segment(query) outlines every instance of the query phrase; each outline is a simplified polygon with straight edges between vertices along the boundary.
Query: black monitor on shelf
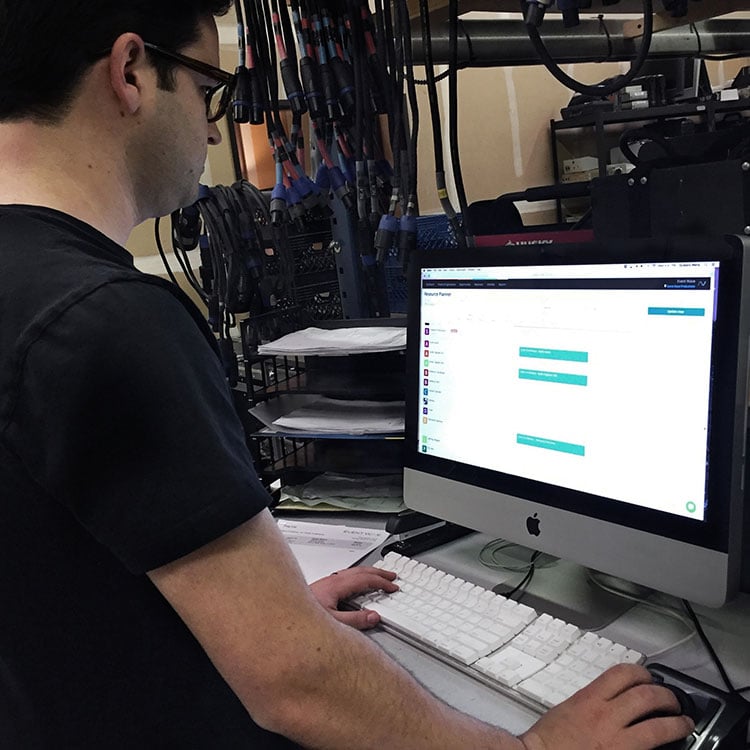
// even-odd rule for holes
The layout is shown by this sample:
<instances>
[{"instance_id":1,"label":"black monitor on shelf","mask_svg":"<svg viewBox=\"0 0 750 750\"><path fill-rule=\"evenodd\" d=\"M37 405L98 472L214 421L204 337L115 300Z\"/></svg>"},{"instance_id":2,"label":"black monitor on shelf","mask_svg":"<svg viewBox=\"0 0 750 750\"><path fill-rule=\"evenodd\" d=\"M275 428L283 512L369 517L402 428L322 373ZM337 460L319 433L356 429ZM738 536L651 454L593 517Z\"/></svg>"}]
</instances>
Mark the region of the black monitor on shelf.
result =
<instances>
[{"instance_id":1,"label":"black monitor on shelf","mask_svg":"<svg viewBox=\"0 0 750 750\"><path fill-rule=\"evenodd\" d=\"M666 101L670 104L700 99L712 95L711 86L705 63L701 58L689 57L666 57L650 58L645 61L639 73L639 77L660 75L664 76Z\"/></svg>"},{"instance_id":2,"label":"black monitor on shelf","mask_svg":"<svg viewBox=\"0 0 750 750\"><path fill-rule=\"evenodd\" d=\"M720 606L737 592L741 561L742 482L748 382L749 287L745 239L702 239L696 242L655 240L419 253L412 267L408 332L405 501L410 508L512 541L657 590L711 606Z\"/></svg>"}]
</instances>

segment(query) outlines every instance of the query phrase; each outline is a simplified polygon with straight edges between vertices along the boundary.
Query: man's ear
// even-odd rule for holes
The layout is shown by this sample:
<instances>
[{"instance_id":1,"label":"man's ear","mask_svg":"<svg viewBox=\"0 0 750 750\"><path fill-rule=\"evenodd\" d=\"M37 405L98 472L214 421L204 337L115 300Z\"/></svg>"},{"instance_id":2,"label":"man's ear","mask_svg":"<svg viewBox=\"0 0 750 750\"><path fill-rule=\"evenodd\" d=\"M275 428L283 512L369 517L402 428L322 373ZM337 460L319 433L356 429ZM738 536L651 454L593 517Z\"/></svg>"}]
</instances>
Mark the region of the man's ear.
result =
<instances>
[{"instance_id":1,"label":"man's ear","mask_svg":"<svg viewBox=\"0 0 750 750\"><path fill-rule=\"evenodd\" d=\"M135 114L141 106L144 80L143 73L148 65L146 52L142 38L135 33L125 33L118 37L113 44L110 55L110 85L124 112Z\"/></svg>"}]
</instances>

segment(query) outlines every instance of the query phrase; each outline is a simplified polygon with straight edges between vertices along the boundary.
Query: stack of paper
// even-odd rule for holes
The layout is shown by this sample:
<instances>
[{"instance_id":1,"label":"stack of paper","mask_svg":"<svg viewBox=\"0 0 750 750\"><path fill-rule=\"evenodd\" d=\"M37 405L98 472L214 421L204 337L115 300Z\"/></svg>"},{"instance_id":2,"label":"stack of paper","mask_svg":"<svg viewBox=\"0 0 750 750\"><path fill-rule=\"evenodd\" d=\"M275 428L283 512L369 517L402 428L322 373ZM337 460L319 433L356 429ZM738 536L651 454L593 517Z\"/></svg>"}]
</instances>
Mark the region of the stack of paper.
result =
<instances>
[{"instance_id":1,"label":"stack of paper","mask_svg":"<svg viewBox=\"0 0 750 750\"><path fill-rule=\"evenodd\" d=\"M264 355L277 355L304 356L313 355L342 356L350 354L371 353L403 350L406 345L406 327L373 326L371 327L361 327L326 329L311 327L291 333L276 340L259 346L258 353Z\"/></svg>"},{"instance_id":2,"label":"stack of paper","mask_svg":"<svg viewBox=\"0 0 750 750\"><path fill-rule=\"evenodd\" d=\"M405 508L403 501L403 479L401 474L376 476L351 475L326 472L300 486L288 486L282 489L280 502L277 508L295 510L341 510L389 513L397 513Z\"/></svg>"},{"instance_id":3,"label":"stack of paper","mask_svg":"<svg viewBox=\"0 0 750 750\"><path fill-rule=\"evenodd\" d=\"M371 401L334 399L317 395L297 394L285 395L253 407L249 412L263 423L269 431L284 433L293 432L309 436L399 434L404 432L404 401Z\"/></svg>"},{"instance_id":4,"label":"stack of paper","mask_svg":"<svg viewBox=\"0 0 750 750\"><path fill-rule=\"evenodd\" d=\"M308 583L353 565L385 541L390 535L381 529L375 529L292 521L282 519L277 521L279 528L290 545Z\"/></svg>"}]
</instances>

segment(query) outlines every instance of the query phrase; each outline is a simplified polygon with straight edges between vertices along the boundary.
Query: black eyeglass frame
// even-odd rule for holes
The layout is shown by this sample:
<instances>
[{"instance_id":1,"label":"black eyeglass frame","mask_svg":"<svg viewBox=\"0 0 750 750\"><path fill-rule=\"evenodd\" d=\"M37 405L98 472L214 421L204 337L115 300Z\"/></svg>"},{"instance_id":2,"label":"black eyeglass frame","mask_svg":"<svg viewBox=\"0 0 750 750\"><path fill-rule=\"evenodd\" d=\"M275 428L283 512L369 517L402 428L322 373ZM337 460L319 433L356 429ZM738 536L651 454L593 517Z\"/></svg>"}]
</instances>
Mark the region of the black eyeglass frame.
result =
<instances>
[{"instance_id":1,"label":"black eyeglass frame","mask_svg":"<svg viewBox=\"0 0 750 750\"><path fill-rule=\"evenodd\" d=\"M209 89L205 95L206 111L208 122L212 123L218 121L225 115L228 108L235 78L233 74L199 60L171 51L149 42L144 42L144 47L153 52L201 74L219 81L217 85ZM217 113L211 116L211 101L221 88L224 88L219 101Z\"/></svg>"},{"instance_id":2,"label":"black eyeglass frame","mask_svg":"<svg viewBox=\"0 0 750 750\"><path fill-rule=\"evenodd\" d=\"M215 86L210 88L205 95L206 113L209 124L218 121L226 114L234 88L235 78L234 74L228 72L204 62L166 49L154 44L144 41L144 47L150 51L201 74L213 78L220 82ZM211 117L211 103L217 92L224 88L220 98L217 113ZM109 55L111 50L107 49L93 56L92 61Z\"/></svg>"}]
</instances>

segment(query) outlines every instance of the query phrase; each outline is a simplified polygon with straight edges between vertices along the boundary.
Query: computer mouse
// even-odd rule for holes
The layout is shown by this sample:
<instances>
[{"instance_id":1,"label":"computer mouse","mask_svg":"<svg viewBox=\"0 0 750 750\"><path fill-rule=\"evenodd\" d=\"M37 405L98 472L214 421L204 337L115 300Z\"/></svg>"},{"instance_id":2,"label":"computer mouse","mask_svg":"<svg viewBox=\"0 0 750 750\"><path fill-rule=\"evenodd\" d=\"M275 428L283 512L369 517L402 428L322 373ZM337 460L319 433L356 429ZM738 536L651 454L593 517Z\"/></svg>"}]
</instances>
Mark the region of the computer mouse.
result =
<instances>
[{"instance_id":1,"label":"computer mouse","mask_svg":"<svg viewBox=\"0 0 750 750\"><path fill-rule=\"evenodd\" d=\"M701 712L690 694L676 685L665 682L663 676L651 672L655 682L668 689L675 695L680 707L679 714L683 714L689 716L696 724L701 716ZM650 714L644 718L652 718L656 716L661 716L672 715L667 712L659 711Z\"/></svg>"},{"instance_id":2,"label":"computer mouse","mask_svg":"<svg viewBox=\"0 0 750 750\"><path fill-rule=\"evenodd\" d=\"M670 690L676 697L680 707L679 714L689 715L697 725L701 712L690 694L678 686L665 682L663 677L659 674L652 673L655 682ZM679 740L660 746L659 750L684 750L690 745L684 740ZM674 713L661 710L650 713L641 717L638 721L644 721L653 718L676 715Z\"/></svg>"}]
</instances>

